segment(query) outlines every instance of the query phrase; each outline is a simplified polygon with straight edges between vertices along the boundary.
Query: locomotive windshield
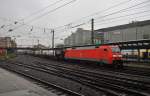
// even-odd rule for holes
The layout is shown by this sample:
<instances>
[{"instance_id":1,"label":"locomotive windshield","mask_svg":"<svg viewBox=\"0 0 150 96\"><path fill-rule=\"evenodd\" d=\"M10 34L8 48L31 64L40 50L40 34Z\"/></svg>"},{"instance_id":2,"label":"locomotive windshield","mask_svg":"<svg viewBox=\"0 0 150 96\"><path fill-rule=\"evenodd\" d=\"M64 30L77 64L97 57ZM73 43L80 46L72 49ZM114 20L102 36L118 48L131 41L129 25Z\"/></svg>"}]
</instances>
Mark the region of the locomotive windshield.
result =
<instances>
[{"instance_id":1,"label":"locomotive windshield","mask_svg":"<svg viewBox=\"0 0 150 96\"><path fill-rule=\"evenodd\" d=\"M111 48L113 53L114 52L120 52L120 51L119 47L115 47L113 46Z\"/></svg>"}]
</instances>

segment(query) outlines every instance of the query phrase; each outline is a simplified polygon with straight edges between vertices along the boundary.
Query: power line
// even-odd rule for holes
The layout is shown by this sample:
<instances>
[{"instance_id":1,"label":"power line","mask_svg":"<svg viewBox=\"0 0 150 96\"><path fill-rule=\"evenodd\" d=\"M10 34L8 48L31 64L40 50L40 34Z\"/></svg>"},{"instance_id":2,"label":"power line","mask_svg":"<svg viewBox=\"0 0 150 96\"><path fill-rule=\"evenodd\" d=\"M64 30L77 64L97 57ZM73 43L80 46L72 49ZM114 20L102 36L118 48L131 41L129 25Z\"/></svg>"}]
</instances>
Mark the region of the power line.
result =
<instances>
[{"instance_id":1,"label":"power line","mask_svg":"<svg viewBox=\"0 0 150 96\"><path fill-rule=\"evenodd\" d=\"M123 16L121 16L113 18L108 18L114 21L111 21L106 23L102 23L109 20L102 20L102 22L98 23L100 22L95 22L99 24L94 24L96 25L109 24L112 22L114 22L122 20L122 19L119 19L119 18L123 17L127 17L133 15L140 14L138 13L143 13L150 12L150 10L146 10L148 11L139 12L127 15ZM134 19L139 17L148 16L150 15L148 14L140 16L139 16L132 18L129 19ZM66 30L61 30L61 32L64 32ZM72 27L75 28L80 26L74 26L76 27ZM120 20L115 20L113 19L118 19ZM123 19L123 20L124 20L125 19ZM89 26L90 26L90 25L89 24ZM71 29L72 29L72 28L71 27ZM68 30L69 30L69 29L68 28Z\"/></svg>"},{"instance_id":2,"label":"power line","mask_svg":"<svg viewBox=\"0 0 150 96\"><path fill-rule=\"evenodd\" d=\"M110 7L102 11L99 11L99 12L95 13L95 15L98 14L99 12L104 12L113 8L117 7L117 6L120 6L120 4L125 4L125 3L128 3L129 1L132 1L132 0L125 1L118 4ZM125 12L128 11L129 9L136 7L145 3L149 2L149 0L148 1L144 1L145 2L140 3L133 6L121 10L121 12ZM88 22L78 24L70 28L75 28L84 25ZM64 27L70 25L71 23L59 27L56 27L55 29L60 28L60 27ZM88 17L93 15L85 16ZM136 9L139 9L139 8L136 8ZM141 6L140 8L142 8ZM111 18L114 19L114 18ZM127 9L128 9L128 10ZM117 12L118 12L118 11ZM94 15L94 14L93 14Z\"/></svg>"},{"instance_id":3,"label":"power line","mask_svg":"<svg viewBox=\"0 0 150 96\"><path fill-rule=\"evenodd\" d=\"M26 19L27 19L32 16L38 14L46 9L55 5L64 0L59 0L55 2L54 3L47 6L35 12L34 12L27 16L22 19L18 20L20 21L16 20L16 21L5 19L7 18L0 17L1 19L6 21L10 21L16 24L21 22L18 22ZM27 24L26 23L26 25L27 25ZM32 25L31 24L31 26L32 26Z\"/></svg>"},{"instance_id":4,"label":"power line","mask_svg":"<svg viewBox=\"0 0 150 96\"><path fill-rule=\"evenodd\" d=\"M113 22L114 22L122 20L126 20L123 18L122 19L110 21L110 22L103 23L101 22L94 25L96 25L109 24ZM140 17L150 16L150 14L145 14L147 15L138 16L131 18L128 19L136 19ZM149 11L150 11L150 10L149 9Z\"/></svg>"},{"instance_id":5,"label":"power line","mask_svg":"<svg viewBox=\"0 0 150 96\"><path fill-rule=\"evenodd\" d=\"M110 16L116 14L121 13L125 11L127 11L132 8L136 7L145 3L150 2L150 0L149 0L142 2L135 5L131 6L127 8L122 9L118 11L108 14L104 16L101 17L104 18L108 16ZM79 26L78 25L76 26L75 27L79 27L81 25L81 26L87 23L82 23L80 24L79 25ZM99 17L98 17L98 18L102 19ZM108 9L110 9L109 7ZM144 12L145 12L145 11L144 10ZM139 14L139 13L138 12L138 14ZM74 27L73 27L73 28L74 28Z\"/></svg>"},{"instance_id":6,"label":"power line","mask_svg":"<svg viewBox=\"0 0 150 96\"><path fill-rule=\"evenodd\" d=\"M100 13L107 11L111 9L122 5L130 2L130 1L134 1L132 0L126 0L128 1L124 1L122 2L117 4L105 9L92 14L87 16L85 16L77 20L67 24L60 26L59 26L53 29L61 28L59 27L64 27L70 24L81 20L89 17L94 15L98 15ZM89 20L88 19L88 21L89 21Z\"/></svg>"},{"instance_id":7,"label":"power line","mask_svg":"<svg viewBox=\"0 0 150 96\"><path fill-rule=\"evenodd\" d=\"M0 26L0 30L2 26L3 28L7 27L12 26L19 24L24 26L33 27L37 29L41 29L52 30L50 28L42 27L38 26L30 25L24 23L18 22L14 20L7 19L3 17L0 17L0 19L4 20L5 21L9 21L14 23L12 25L12 23L5 25L7 24L3 24ZM16 22L17 22L17 23L16 24Z\"/></svg>"},{"instance_id":8,"label":"power line","mask_svg":"<svg viewBox=\"0 0 150 96\"><path fill-rule=\"evenodd\" d=\"M109 16L110 15L117 14L122 12L126 12L125 11L138 6L143 4L149 2L149 0L142 2L135 5L131 6L127 8L122 9L116 12L111 13L107 15L103 16L103 18ZM70 29L78 27L86 24L86 22L84 23L78 24L70 28ZM124 4L130 1L133 1L131 0L123 2L122 2L116 5L123 4ZM100 11L98 12L102 12L101 13L110 9L113 9L111 7L110 8L106 9L107 10ZM113 6L112 7L117 7L115 5ZM65 25L64 26L64 27L68 25L67 24ZM71 24L70 22L69 24ZM61 27L63 27L62 25ZM58 26L57 28L59 28ZM89 16L90 16L90 15L89 14Z\"/></svg>"},{"instance_id":9,"label":"power line","mask_svg":"<svg viewBox=\"0 0 150 96\"><path fill-rule=\"evenodd\" d=\"M35 12L34 12L27 16L22 19L23 20L27 19L34 15L39 14L39 13L44 11L44 10L57 4L61 2L62 1L64 0L59 0L55 2L54 3L47 6Z\"/></svg>"},{"instance_id":10,"label":"power line","mask_svg":"<svg viewBox=\"0 0 150 96\"><path fill-rule=\"evenodd\" d=\"M121 13L125 11L134 7L136 7L145 3L150 2L150 0L149 0L142 2L135 5L131 6L127 8L122 9L118 11L114 12L111 13L106 15L95 18L95 19L99 19L103 18L116 14Z\"/></svg>"},{"instance_id":11,"label":"power line","mask_svg":"<svg viewBox=\"0 0 150 96\"><path fill-rule=\"evenodd\" d=\"M150 2L150 0L148 0L143 2L142 2L135 5L131 6L127 8L122 9L118 11L108 14L104 16L101 17L104 18L108 16L109 16L120 13L127 11L132 8L139 6L148 2ZM87 23L83 23L79 24L75 26L70 28L70 29L78 27L86 24ZM136 13L134 14L138 14L140 13ZM99 17L98 17L98 18L102 19ZM145 10L144 12L146 12ZM113 17L112 19L114 19ZM143 11L142 10L142 12L143 12ZM133 14L132 13L132 15L133 15ZM120 16L119 15L119 17L120 17Z\"/></svg>"},{"instance_id":12,"label":"power line","mask_svg":"<svg viewBox=\"0 0 150 96\"><path fill-rule=\"evenodd\" d=\"M59 0L55 2L54 3L47 6L42 9L39 10L27 16L23 19L22 19L19 21L26 19L31 16L34 15L39 14L39 12L43 11L48 8L55 5L60 2L64 0ZM20 27L26 25L27 26L31 26L32 27L34 25L30 25L16 21L12 20L5 19L7 18L0 17L0 19L7 21L14 22L12 23L16 24L20 23L22 25L18 27ZM51 29L49 28L45 28L37 26L34 26L34 27L42 29ZM9 25L13 25L14 24L9 24ZM5 26L6 28L7 26L7 25Z\"/></svg>"},{"instance_id":13,"label":"power line","mask_svg":"<svg viewBox=\"0 0 150 96\"><path fill-rule=\"evenodd\" d=\"M129 2L133 0L127 0L127 1L124 1L118 4L112 6L104 10L100 11L88 16L82 18L83 18L89 17L93 15L97 15L98 13L100 13L100 12L104 12L104 11L110 10L110 9L117 7L121 5ZM63 5L53 10L49 11L52 12L60 8L63 7ZM28 26L27 24L22 24L22 25L17 27L17 28L14 28L14 29L18 29L19 27L26 25ZM35 19L37 18L37 19L40 18L42 16L43 18L44 14L35 18ZM63 0L56 1L54 4L58 3L59 2ZM64 27L67 26L68 24L64 25L60 27ZM78 25L75 25L75 27L79 25L83 25L83 24L78 24ZM70 3L73 2L74 0L68 3ZM66 4L64 4L64 7ZM43 10L42 8L41 10ZM46 7L44 8L45 9ZM33 21L34 21L34 18ZM40 11L40 10L39 10ZM47 12L48 13L48 12ZM46 13L45 14L46 14ZM30 26L30 25L29 25ZM58 28L58 27L57 28Z\"/></svg>"},{"instance_id":14,"label":"power line","mask_svg":"<svg viewBox=\"0 0 150 96\"><path fill-rule=\"evenodd\" d=\"M105 23L101 22L97 22L97 24L95 24L95 27L101 25L107 24L111 24L112 22L116 22L122 20L127 20L124 18L117 20L111 19L114 21L110 21ZM150 14L144 14L146 15L136 16L132 18L127 18L130 19L138 19L139 18L143 19L143 16L144 17L148 17L149 16L150 18ZM149 9L147 12L150 11ZM143 13L144 13L144 12L143 11ZM116 17L116 19L117 19L117 18ZM107 21L107 20L106 19L106 21ZM90 28L90 25L89 26ZM114 25L113 24L113 26L114 26ZM116 25L115 24L115 26L116 26ZM142 17L142 18L141 18L141 17Z\"/></svg>"},{"instance_id":15,"label":"power line","mask_svg":"<svg viewBox=\"0 0 150 96\"><path fill-rule=\"evenodd\" d=\"M85 23L81 24L83 23L77 25L73 27L71 28L73 28L77 26L78 28L78 25L83 25ZM107 10L111 9L112 8L108 8ZM128 0L128 2L130 1L132 0ZM67 26L66 24L64 27ZM122 4L124 4L123 1ZM120 4L119 2L118 6ZM126 2L127 2L127 1L126 0ZM147 1L146 0L146 2L147 2Z\"/></svg>"},{"instance_id":16,"label":"power line","mask_svg":"<svg viewBox=\"0 0 150 96\"><path fill-rule=\"evenodd\" d=\"M66 3L56 8L45 13L41 15L36 17L37 18L34 18L28 22L30 23L38 19L38 20L43 17L59 9L66 6L67 5L68 5L76 1L77 0L73 0L71 1Z\"/></svg>"},{"instance_id":17,"label":"power line","mask_svg":"<svg viewBox=\"0 0 150 96\"><path fill-rule=\"evenodd\" d=\"M150 10L144 10L146 11L142 11L130 14L120 16L111 18L106 19L95 22L96 23L104 21L112 20L124 17L126 17L139 14L149 12Z\"/></svg>"},{"instance_id":18,"label":"power line","mask_svg":"<svg viewBox=\"0 0 150 96\"><path fill-rule=\"evenodd\" d=\"M146 10L146 11L137 12L132 14L125 15L112 18L104 19L106 20L102 20L99 22L104 21L105 21L113 19L113 20L116 19L123 17L125 17L138 14L143 13L149 12L150 10ZM75 28L86 24L87 23L82 23L77 25L76 25L70 28ZM135 9L138 9L146 7L148 5L137 8ZM95 23L97 23L96 21ZM132 9L132 11L133 11L133 10Z\"/></svg>"},{"instance_id":19,"label":"power line","mask_svg":"<svg viewBox=\"0 0 150 96\"><path fill-rule=\"evenodd\" d=\"M28 21L28 23L30 23L36 20L41 18L42 17L47 15L63 7L65 7L65 6L70 4L76 1L77 0L73 0L71 1L66 3L54 9L43 14L37 17L32 19L33 20ZM25 24L21 24L21 25L14 28L13 27L13 31L17 29L22 27L23 26L28 24L23 23Z\"/></svg>"}]
</instances>

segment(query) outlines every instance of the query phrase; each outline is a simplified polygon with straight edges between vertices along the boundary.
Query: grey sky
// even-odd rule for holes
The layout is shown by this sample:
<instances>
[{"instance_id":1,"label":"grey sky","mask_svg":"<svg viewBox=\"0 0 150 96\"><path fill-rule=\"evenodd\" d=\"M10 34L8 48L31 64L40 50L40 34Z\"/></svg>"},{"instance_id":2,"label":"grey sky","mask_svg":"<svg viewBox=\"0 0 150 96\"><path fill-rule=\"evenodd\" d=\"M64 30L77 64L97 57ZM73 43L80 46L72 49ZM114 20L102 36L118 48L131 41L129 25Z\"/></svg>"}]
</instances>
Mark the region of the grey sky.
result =
<instances>
[{"instance_id":1,"label":"grey sky","mask_svg":"<svg viewBox=\"0 0 150 96\"><path fill-rule=\"evenodd\" d=\"M87 16L93 13L103 10L120 2L126 1L128 0L76 0L75 2L60 9L41 18L40 19L28 24L30 25L39 26L47 28L55 28L55 27L64 25L77 20L81 18L82 17ZM48 5L53 3L57 1L55 0L0 0L0 17L3 17L10 20L10 21L6 21L1 19L0 21L0 25L5 25L13 23L11 21L12 20L17 21L24 18L25 17L36 11L41 9ZM11 25L7 27L4 27L6 28L0 30L0 34L3 36L4 34L10 36L21 36L21 37L16 39L19 44L24 44L28 45L35 44L37 43L37 39L34 37L40 37L40 42L46 45L50 45L50 41L51 37L50 30L46 30L46 32L42 32L45 30L43 29L33 27L33 31L31 32L30 33L31 26L24 26L18 29L17 29L10 33L6 33L8 29L16 27L16 26ZM132 14L138 12L142 12L146 10L150 10L150 2L143 4L140 9L139 5L139 9L133 8L123 13L118 14L110 16L98 20L96 21L100 21L95 25L95 29L107 27L120 24L128 23L132 21L133 20L137 20L137 21L141 20L145 20L150 18L150 16L145 16L149 14L150 14L150 12L147 12L122 18L118 18L118 21L109 20L107 20L107 19L116 17L124 15ZM103 13L97 15L94 17L100 17L119 10L139 3L148 0L132 0L130 2L115 8ZM75 29L63 32L60 31L56 32L56 43L62 42L63 41L59 39L61 38L65 39L64 38L68 35L71 34L71 31L77 30ZM60 3L54 6L50 7L46 10L38 14L41 14L48 11L53 9L67 2L72 1L70 0L65 0ZM32 17L25 20L24 22L28 22L31 19L37 16L37 15ZM89 23L88 26L80 26L83 28L90 29ZM90 20L92 17L89 18L85 19L86 22L86 20ZM80 22L85 22L82 18L83 21ZM100 20L104 20L103 22Z\"/></svg>"}]
</instances>

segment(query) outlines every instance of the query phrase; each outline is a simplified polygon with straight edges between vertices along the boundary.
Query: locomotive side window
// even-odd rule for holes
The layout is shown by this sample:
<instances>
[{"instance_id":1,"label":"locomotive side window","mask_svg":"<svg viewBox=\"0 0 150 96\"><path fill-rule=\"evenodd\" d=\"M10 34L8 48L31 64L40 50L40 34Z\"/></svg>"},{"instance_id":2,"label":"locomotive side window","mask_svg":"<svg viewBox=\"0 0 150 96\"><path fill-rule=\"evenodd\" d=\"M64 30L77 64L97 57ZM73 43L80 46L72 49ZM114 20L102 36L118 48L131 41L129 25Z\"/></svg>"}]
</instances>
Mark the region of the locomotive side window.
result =
<instances>
[{"instance_id":1,"label":"locomotive side window","mask_svg":"<svg viewBox=\"0 0 150 96\"><path fill-rule=\"evenodd\" d=\"M111 47L113 53L114 52L120 52L120 51L119 47Z\"/></svg>"}]
</instances>

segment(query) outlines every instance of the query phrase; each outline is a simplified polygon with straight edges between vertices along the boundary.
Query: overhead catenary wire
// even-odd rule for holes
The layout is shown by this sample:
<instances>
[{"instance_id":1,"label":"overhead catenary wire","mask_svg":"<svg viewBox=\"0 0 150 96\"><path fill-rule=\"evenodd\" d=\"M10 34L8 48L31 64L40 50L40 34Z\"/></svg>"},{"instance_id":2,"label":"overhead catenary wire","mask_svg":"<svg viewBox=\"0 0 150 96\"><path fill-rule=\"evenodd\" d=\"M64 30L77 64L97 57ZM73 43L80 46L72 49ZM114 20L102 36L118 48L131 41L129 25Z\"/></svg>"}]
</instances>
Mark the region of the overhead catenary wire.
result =
<instances>
[{"instance_id":1,"label":"overhead catenary wire","mask_svg":"<svg viewBox=\"0 0 150 96\"><path fill-rule=\"evenodd\" d=\"M150 0L146 0L146 1L139 3L129 7L122 9L118 11L113 12L106 15L95 18L96 19L101 19L115 14L121 13L125 11L134 7L136 7L145 3L146 3L150 2Z\"/></svg>"},{"instance_id":2,"label":"overhead catenary wire","mask_svg":"<svg viewBox=\"0 0 150 96\"><path fill-rule=\"evenodd\" d=\"M128 8L128 10L135 7L136 7L145 3L149 2L149 0L147 1L145 1L135 5L129 7L124 9L122 9L114 13L117 14L119 11L120 13L123 12L127 11ZM70 27L71 28L75 28L86 24L87 23L80 23L82 24L78 24L74 26ZM68 23L70 24L67 24L63 26L60 27L64 27L70 25L72 23ZM120 17L119 15L118 19ZM112 8L107 8L110 9ZM133 13L132 15L134 15ZM114 19L113 17L112 19ZM58 26L57 28L59 28ZM66 30L65 28L64 30ZM141 8L142 8L142 7L141 6ZM144 10L144 12L145 12L145 11ZM112 15L113 15L113 14L112 13ZM122 17L122 16L121 15L121 17ZM68 28L68 29L69 29L69 28Z\"/></svg>"},{"instance_id":3,"label":"overhead catenary wire","mask_svg":"<svg viewBox=\"0 0 150 96\"><path fill-rule=\"evenodd\" d=\"M120 13L124 12L130 9L141 5L146 3L150 2L150 0L146 0L146 1L139 3L129 7L122 9L118 11L113 12L103 16L95 18L93 19L100 19L110 16ZM86 23L82 23L80 24L78 24L77 27L79 27L81 25L82 27L83 24L87 24ZM72 28L74 28L73 26ZM108 9L109 9L109 8L108 7Z\"/></svg>"},{"instance_id":4,"label":"overhead catenary wire","mask_svg":"<svg viewBox=\"0 0 150 96\"><path fill-rule=\"evenodd\" d=\"M106 21L117 19L121 18L122 17L128 17L133 15L145 13L150 12L150 10L145 10L147 11L142 11L131 14L119 16L117 17L105 19L98 22L95 22L95 24L100 22L101 23L105 22ZM84 24L81 24L74 26L67 30L69 30L70 30L74 28L79 27L85 25L86 25L86 23L82 23ZM66 29L62 30L58 30L58 31L65 32L66 30ZM90 28L90 25L89 26Z\"/></svg>"},{"instance_id":5,"label":"overhead catenary wire","mask_svg":"<svg viewBox=\"0 0 150 96\"><path fill-rule=\"evenodd\" d=\"M93 18L90 16L99 15L97 14L102 13L109 10L117 7L130 2L134 0L126 0L128 1L124 1L109 7L110 8L107 8L103 10L99 11L87 16L85 16L75 21L73 21L67 24L53 28L56 29L67 26L68 25L82 20L83 19L90 17ZM86 20L89 21L89 20L90 19Z\"/></svg>"},{"instance_id":6,"label":"overhead catenary wire","mask_svg":"<svg viewBox=\"0 0 150 96\"><path fill-rule=\"evenodd\" d=\"M137 14L139 14L138 16L135 16L133 15L133 17L131 18L129 16L131 16L131 14L129 16L121 16L117 18L117 17L113 19L110 20L103 20L102 22L97 22L95 24L96 27L97 25L111 24L112 22L117 22L117 21L126 20L127 21L127 20L131 20L134 21L135 19L141 18L141 19L145 17L150 16L150 14L139 14L140 12L139 13L137 12L137 13L135 13L135 15ZM150 12L150 10L144 11L140 13L147 13L147 12ZM113 25L113 26L116 26L116 25ZM141 18L141 17L143 17ZM124 18L123 18L124 17Z\"/></svg>"},{"instance_id":7,"label":"overhead catenary wire","mask_svg":"<svg viewBox=\"0 0 150 96\"><path fill-rule=\"evenodd\" d=\"M77 27L76 26L73 26L75 27L71 27L73 28ZM81 24L77 24L79 25ZM77 28L78 27L79 27L78 25ZM129 1L130 1L131 0L129 0ZM67 26L67 25L66 24L66 26Z\"/></svg>"},{"instance_id":8,"label":"overhead catenary wire","mask_svg":"<svg viewBox=\"0 0 150 96\"><path fill-rule=\"evenodd\" d=\"M132 6L118 11L113 13L113 14L108 14L108 15L113 15L114 13L117 14L117 13L122 13L122 12L125 12L128 11L129 9L136 7L149 2L149 0L140 3ZM110 10L111 9L121 5L121 4L124 4L127 3L133 0L128 0L128 1L125 1L118 4L110 7L102 11L99 11L99 12L95 13L95 15L98 14L100 12L102 13L103 12ZM89 21L75 25L69 28L75 28L87 24ZM58 28L67 26L73 23L71 23L58 27L55 28L56 30ZM88 17L93 15L85 16ZM141 9L142 7L140 7ZM93 14L94 15L94 14Z\"/></svg>"},{"instance_id":9,"label":"overhead catenary wire","mask_svg":"<svg viewBox=\"0 0 150 96\"><path fill-rule=\"evenodd\" d=\"M44 10L57 4L61 2L62 1L64 0L59 0L55 2L51 4L50 4L47 6L37 11L30 14L22 19L18 20L9 20L5 18L1 17L0 18L1 19L7 21L9 21L15 24L16 24L20 23L21 24L20 22L24 21L24 20L29 18L33 16L34 15L39 14L39 13L44 11ZM27 25L27 24L26 23L26 25ZM31 24L31 26L32 26L32 25Z\"/></svg>"},{"instance_id":10,"label":"overhead catenary wire","mask_svg":"<svg viewBox=\"0 0 150 96\"><path fill-rule=\"evenodd\" d=\"M105 19L98 21L94 22L96 23L106 21L112 20L120 18L125 17L136 15L138 14L139 15L143 13L145 13L150 12L150 10L143 10L145 11L136 12L131 14L123 15L115 17Z\"/></svg>"},{"instance_id":11,"label":"overhead catenary wire","mask_svg":"<svg viewBox=\"0 0 150 96\"><path fill-rule=\"evenodd\" d=\"M23 23L25 24L21 24L21 25L14 28L13 27L13 31L17 29L22 27L23 26L28 24L29 23L34 22L32 21L38 20L44 16L45 16L53 12L54 12L59 9L66 6L67 5L68 5L76 1L77 0L73 0L71 1L66 3L52 10L42 14L39 16L35 18L34 18L31 20L25 23L27 23L27 24Z\"/></svg>"},{"instance_id":12,"label":"overhead catenary wire","mask_svg":"<svg viewBox=\"0 0 150 96\"><path fill-rule=\"evenodd\" d=\"M13 31L14 29L18 29L19 27L26 26L30 26L36 28L48 30L52 30L49 28L48 28L37 26L30 25L23 23L25 22L22 23L18 21L14 20L9 20L5 18L0 18L0 19L4 19L2 20L13 22L13 24L9 24L10 25L14 26L12 25L14 24L17 25L15 24L20 24L20 25L14 28L7 30L9 31ZM27 17L28 17L35 14L45 10L46 9L64 0L59 0L55 2L54 3L49 5L44 8L37 11L31 14L23 19L21 20L27 19ZM3 26L6 27L8 26Z\"/></svg>"},{"instance_id":13,"label":"overhead catenary wire","mask_svg":"<svg viewBox=\"0 0 150 96\"><path fill-rule=\"evenodd\" d=\"M106 19L98 21L100 22L110 20L118 19L118 18L130 16L143 13L150 12L150 10L146 10L142 11L130 14L120 16ZM87 23L83 23L79 24L75 26L74 26L70 28L75 28L86 24ZM149 6L147 5L145 6L143 6L135 9L145 8L144 7ZM93 23L95 23L99 22L97 21L95 22ZM123 11L121 12L126 12L124 11ZM127 9L127 11L128 11L128 10ZM132 9L132 11L133 11L133 10Z\"/></svg>"},{"instance_id":14,"label":"overhead catenary wire","mask_svg":"<svg viewBox=\"0 0 150 96\"><path fill-rule=\"evenodd\" d=\"M8 21L11 22L10 24L3 24L0 26L1 27L1 26L4 26L5 27L15 26L15 25L20 24L20 25L29 26L29 27L33 27L37 29L46 29L46 30L51 30L51 28L46 28L47 27L35 26L35 25L30 25L23 22L21 23L21 22L18 22L17 24L14 23L18 21L7 19L3 17L0 17L0 19L5 19L5 21ZM13 23L12 23L13 22Z\"/></svg>"},{"instance_id":15,"label":"overhead catenary wire","mask_svg":"<svg viewBox=\"0 0 150 96\"><path fill-rule=\"evenodd\" d=\"M42 12L50 7L51 7L61 2L61 1L65 1L63 0L59 0L55 2L51 4L50 4L47 6L41 9L30 14L22 19L20 20L24 20L32 17L33 16L38 14Z\"/></svg>"},{"instance_id":16,"label":"overhead catenary wire","mask_svg":"<svg viewBox=\"0 0 150 96\"><path fill-rule=\"evenodd\" d=\"M33 13L32 13L31 14L20 20L24 20L33 15L35 15L38 14L40 12L44 11L46 9L52 6L54 6L56 4L64 0L59 0L53 3L53 4L51 4ZM102 11L97 12L85 17L82 17L82 19L85 18L92 16L92 15L97 15L99 13L104 11L106 11L111 9L117 7L123 4L127 3L133 0L127 0L127 1L124 1L118 4L114 5L106 9L102 10ZM22 24L19 22L23 26L23 25L27 25L27 26L33 26L33 25L27 25L27 24L23 23ZM41 29L44 29L42 27L39 27L39 26L34 26L34 27L36 27L36 28L41 28ZM63 25L63 26L59 26L59 27L64 27L64 26L67 26L69 24ZM13 22L16 22L16 21L13 21ZM49 28L46 28L46 29L49 29ZM18 26L21 27L21 26ZM80 20L82 20L80 19ZM17 21L18 22L18 21ZM78 24L79 25L79 24Z\"/></svg>"},{"instance_id":17,"label":"overhead catenary wire","mask_svg":"<svg viewBox=\"0 0 150 96\"><path fill-rule=\"evenodd\" d=\"M88 17L93 15L97 15L98 13L106 11L119 6L123 4L125 4L133 0L126 0L128 1L124 1L118 4L112 6L108 8L101 11L95 13L91 15L85 17ZM14 29L18 29L18 28L23 26L28 24L23 23L25 24L23 24L19 26L14 28ZM61 1L61 0L59 1L57 1L53 4L55 4ZM67 25L61 26L62 27L67 26L69 24L65 24ZM82 25L83 23L79 24L76 24L78 25ZM70 1L69 3L71 3ZM83 18L85 18L84 16ZM55 27L54 29L56 29ZM75 0L73 0L73 1L74 1ZM60 7L61 7L61 6L60 5ZM62 5L62 7L63 7L63 6ZM56 7L56 9L57 9L57 8ZM52 11L53 11L53 10L52 9ZM54 11L55 11L55 10L54 9ZM34 20L33 19L33 21L34 21ZM29 26L30 26L30 25L29 24ZM31 26L32 26L32 25L31 24ZM75 25L75 26L76 26L76 25Z\"/></svg>"},{"instance_id":18,"label":"overhead catenary wire","mask_svg":"<svg viewBox=\"0 0 150 96\"><path fill-rule=\"evenodd\" d=\"M116 20L111 19L113 20L112 21L106 22L100 22L95 24L95 26L104 25L105 24L109 24L113 22L121 21L122 20L127 20L124 18ZM129 20L136 19L140 18L141 16L142 18L145 17L150 16L150 14L143 14L145 15L137 16L136 16L132 18L128 18ZM149 9L149 11L150 11L150 10Z\"/></svg>"},{"instance_id":19,"label":"overhead catenary wire","mask_svg":"<svg viewBox=\"0 0 150 96\"><path fill-rule=\"evenodd\" d=\"M145 13L150 12L150 10L145 10L143 11L142 11L130 14L126 15L124 15L112 18L105 19L98 22L95 22L95 26L105 24L112 23L113 22L123 20L118 18L120 18L132 16L139 14L138 15ZM134 19L138 17L148 16L150 14L146 14L148 15L137 16L133 18L129 18L131 19ZM75 28L83 25L79 25L79 26L72 27ZM61 32L64 32L66 30L61 30ZM108 22L109 20L114 20L109 22ZM120 20L115 20L115 19L119 19ZM105 23L106 21L107 23ZM68 30L70 30L69 28ZM90 25L89 26L90 28Z\"/></svg>"},{"instance_id":20,"label":"overhead catenary wire","mask_svg":"<svg viewBox=\"0 0 150 96\"><path fill-rule=\"evenodd\" d=\"M72 0L56 8L42 14L36 17L29 21L30 24L32 22L38 20L43 17L50 14L51 13L61 8L65 7L65 6L70 4L76 1L77 0Z\"/></svg>"}]
</instances>

